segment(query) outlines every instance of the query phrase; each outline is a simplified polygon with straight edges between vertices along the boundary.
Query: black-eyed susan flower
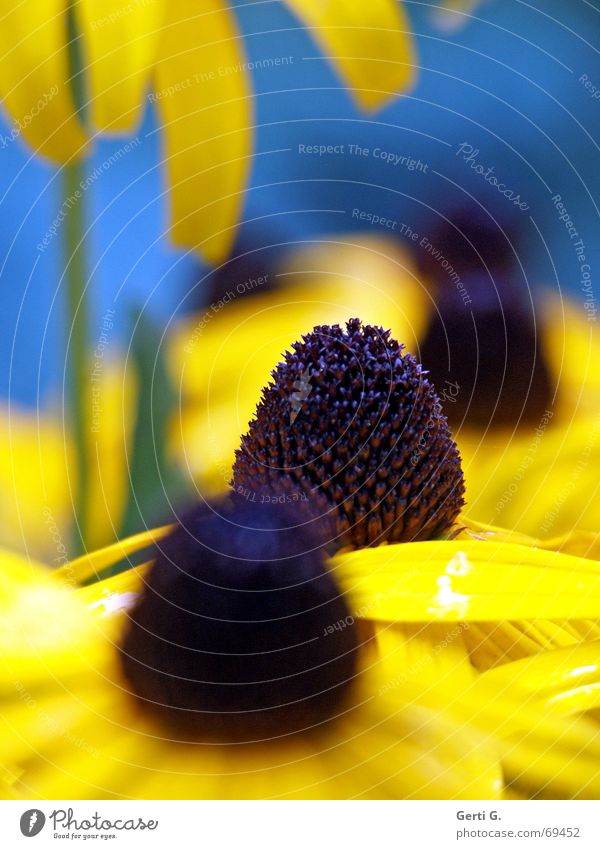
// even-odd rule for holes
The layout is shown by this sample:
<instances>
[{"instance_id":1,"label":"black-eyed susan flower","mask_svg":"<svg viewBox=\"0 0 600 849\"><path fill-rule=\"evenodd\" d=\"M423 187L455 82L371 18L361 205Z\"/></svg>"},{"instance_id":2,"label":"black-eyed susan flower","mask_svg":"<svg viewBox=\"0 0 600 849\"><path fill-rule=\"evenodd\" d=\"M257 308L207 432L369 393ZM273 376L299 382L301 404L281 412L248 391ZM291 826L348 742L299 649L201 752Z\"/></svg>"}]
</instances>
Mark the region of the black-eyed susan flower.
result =
<instances>
[{"instance_id":1,"label":"black-eyed susan flower","mask_svg":"<svg viewBox=\"0 0 600 849\"><path fill-rule=\"evenodd\" d=\"M178 245L199 249L210 262L220 260L230 249L251 163L253 123L250 74L235 16L228 3L218 0L204 0L199 5L185 0L141 2L124 7L120 0L77 0L71 3L41 2L16 3L4 14L0 36L0 97L14 121L13 133L26 139L36 152L64 164L82 157L96 133L130 133L138 125L147 99L157 106L164 130L165 156L171 187L171 236ZM286 4L312 31L361 108L376 109L413 80L413 48L407 20L402 5L392 0L376 0L367 6L357 0L324 4L310 0L286 0ZM84 91L89 127L84 128L74 102L73 86ZM81 70L73 69L73 48L79 50Z\"/></svg>"},{"instance_id":2,"label":"black-eyed susan flower","mask_svg":"<svg viewBox=\"0 0 600 849\"><path fill-rule=\"evenodd\" d=\"M500 524L538 538L551 539L578 529L594 531L600 527L597 493L597 466L600 459L600 419L598 415L600 345L587 299L576 302L541 289L534 298L515 259L516 252L511 235L477 219L469 221L459 216L453 225L446 224L430 238L436 250L421 257L425 283L432 291L433 306L419 341L418 356L440 394L463 456L470 516L485 523Z\"/></svg>"},{"instance_id":3,"label":"black-eyed susan flower","mask_svg":"<svg viewBox=\"0 0 600 849\"><path fill-rule=\"evenodd\" d=\"M364 546L360 539L324 560L323 543L344 541L334 521L340 506L331 502L321 476L299 501L285 467L246 496L236 490L228 507L206 504L181 526L138 536L68 565L52 576L20 564L8 566L2 599L5 653L3 746L4 792L9 796L180 798L468 798L597 797L600 792L600 730L595 715L599 670L600 572L597 537L572 538L567 543L591 554L589 558L538 548L522 535L454 524L461 479L451 438L437 422L448 444L449 473L458 483L447 491L446 527L429 524L430 512L422 510L411 530L414 541ZM279 414L280 395L264 395L263 402L275 401L264 442L284 441L302 412L320 432L320 398L295 388L289 397L290 419ZM373 337L355 320L346 329L357 368L368 376L385 347L398 354L398 345L383 331ZM102 570L154 540L160 541L153 563L86 586ZM354 466L348 528L362 524L361 490L367 492L367 505L376 511L364 469ZM357 409L378 390L381 412L390 417L389 398L399 410L403 402L382 380L349 404ZM363 446L380 451L378 428L357 415L347 425L363 433ZM410 378L405 391L418 410L432 401L428 390L412 398ZM414 362L399 362L395 374L414 376ZM404 455L404 443L391 444L387 460ZM292 356L308 356L310 349L299 344ZM323 362L330 365L331 346L323 345ZM409 444L419 436L407 430Z\"/></svg>"},{"instance_id":4,"label":"black-eyed susan flower","mask_svg":"<svg viewBox=\"0 0 600 849\"><path fill-rule=\"evenodd\" d=\"M1 789L10 798L448 798L597 797L600 792L600 729L595 718L600 670L597 641L583 641L581 627L600 618L600 570L596 562L521 545L471 539L393 544L322 557L322 525L294 506L280 507L260 498L256 502L214 503L198 509L180 526L143 535L85 557L53 574L38 566L3 556L2 570ZM159 540L153 563L86 586L78 585L123 556L153 541ZM560 647L548 637L547 628L560 621L565 632ZM500 658L490 646L522 643Z\"/></svg>"},{"instance_id":5,"label":"black-eyed susan flower","mask_svg":"<svg viewBox=\"0 0 600 849\"><path fill-rule=\"evenodd\" d=\"M496 745L486 733L453 713L421 703L415 685L391 688L370 629L361 628L320 550L321 543L312 525L296 526L299 511L246 504L230 509L214 504L200 509L163 541L151 570L137 569L77 591L63 580L84 573L80 562L57 578L25 564L5 575L2 597L3 663L0 696L3 708L0 788L4 796L38 798L498 798L503 787Z\"/></svg>"}]
</instances>

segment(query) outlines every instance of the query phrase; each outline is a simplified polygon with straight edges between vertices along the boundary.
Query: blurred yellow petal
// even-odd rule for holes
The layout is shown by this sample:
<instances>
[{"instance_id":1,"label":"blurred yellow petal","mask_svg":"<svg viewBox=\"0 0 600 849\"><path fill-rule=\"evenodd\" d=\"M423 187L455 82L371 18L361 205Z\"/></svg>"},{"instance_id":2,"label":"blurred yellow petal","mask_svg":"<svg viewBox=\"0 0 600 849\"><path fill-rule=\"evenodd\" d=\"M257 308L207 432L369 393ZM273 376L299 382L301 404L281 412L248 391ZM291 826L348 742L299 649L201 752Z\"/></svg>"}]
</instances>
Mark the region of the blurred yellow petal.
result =
<instances>
[{"instance_id":1,"label":"blurred yellow petal","mask_svg":"<svg viewBox=\"0 0 600 849\"><path fill-rule=\"evenodd\" d=\"M333 64L361 108L371 110L379 109L398 92L405 90L415 79L415 58L409 21L401 3L396 0L372 0L366 3L362 0L284 0L294 13L311 28L311 34L318 40L325 55Z\"/></svg>"},{"instance_id":2,"label":"blurred yellow petal","mask_svg":"<svg viewBox=\"0 0 600 849\"><path fill-rule=\"evenodd\" d=\"M26 586L34 584L38 581L41 575L48 574L48 570L40 563L30 559L26 559L10 551L0 550L0 603L4 602L15 592L15 587L21 585Z\"/></svg>"},{"instance_id":3,"label":"blurred yellow petal","mask_svg":"<svg viewBox=\"0 0 600 849\"><path fill-rule=\"evenodd\" d=\"M191 0L172 0L166 6L166 15L159 51L154 98L161 113L165 143L165 159L171 187L171 235L177 245L198 249L211 262L218 262L227 254L233 241L249 170L252 140L251 123L252 107L242 42L229 5L219 0L207 0L200 6Z\"/></svg>"},{"instance_id":4,"label":"blurred yellow petal","mask_svg":"<svg viewBox=\"0 0 600 849\"><path fill-rule=\"evenodd\" d=\"M12 407L0 407L0 544L23 551L56 566L66 562L69 556L69 530L72 513L68 469L72 458L71 447L58 421L45 412L34 412Z\"/></svg>"},{"instance_id":5,"label":"blurred yellow petal","mask_svg":"<svg viewBox=\"0 0 600 849\"><path fill-rule=\"evenodd\" d=\"M83 131L75 115L74 105L69 85L68 52L66 30L66 0L18 0L13 4L5 5L0 20L0 98L13 120L12 134L15 138L23 135L36 152L65 164L84 153L87 142Z\"/></svg>"},{"instance_id":6,"label":"blurred yellow petal","mask_svg":"<svg viewBox=\"0 0 600 849\"><path fill-rule=\"evenodd\" d=\"M57 567L68 562L73 508L76 498L73 448L70 434L61 425L60 417L47 412L0 407L0 545L22 550ZM128 490L127 463L135 418L131 413L136 390L136 381L130 366L125 372L121 361L100 359L90 363L89 397L90 425L87 434L89 500L87 506L89 535L88 544L94 547L114 539L123 515Z\"/></svg>"},{"instance_id":7,"label":"blurred yellow petal","mask_svg":"<svg viewBox=\"0 0 600 849\"><path fill-rule=\"evenodd\" d=\"M546 652L485 672L481 679L483 683L497 688L500 692L509 687L521 689L527 696L540 704L540 708L545 711L551 708L562 713L575 713L600 708L600 639L578 645Z\"/></svg>"},{"instance_id":8,"label":"blurred yellow petal","mask_svg":"<svg viewBox=\"0 0 600 849\"><path fill-rule=\"evenodd\" d=\"M600 619L600 564L589 560L514 544L471 541L440 541L408 543L349 552L332 558L332 566L338 579L350 594L353 612L370 619L386 621L475 621L534 619Z\"/></svg>"},{"instance_id":9,"label":"blurred yellow petal","mask_svg":"<svg viewBox=\"0 0 600 849\"><path fill-rule=\"evenodd\" d=\"M569 534L577 530L595 532L600 526L600 500L598 496L599 481L597 470L600 464L600 419L596 416L577 416L572 422L551 424L539 433L533 428L522 429L517 432L491 431L484 434L471 430L460 429L456 437L463 459L469 516L478 521L498 525L542 539L548 540Z\"/></svg>"},{"instance_id":10,"label":"blurred yellow petal","mask_svg":"<svg viewBox=\"0 0 600 849\"><path fill-rule=\"evenodd\" d=\"M600 391L600 339L594 321L589 320L586 310L581 301L557 296L551 293L544 293L544 297L540 299L540 314L545 326L542 331L545 342L544 351L558 386L556 415L567 425L577 417L584 416L597 417Z\"/></svg>"},{"instance_id":11,"label":"blurred yellow petal","mask_svg":"<svg viewBox=\"0 0 600 849\"><path fill-rule=\"evenodd\" d=\"M94 129L112 132L133 130L140 119L145 103L146 88L154 65L164 4L158 0L151 0L124 5L122 0L79 0L74 7L83 37L83 45L90 119Z\"/></svg>"}]
</instances>

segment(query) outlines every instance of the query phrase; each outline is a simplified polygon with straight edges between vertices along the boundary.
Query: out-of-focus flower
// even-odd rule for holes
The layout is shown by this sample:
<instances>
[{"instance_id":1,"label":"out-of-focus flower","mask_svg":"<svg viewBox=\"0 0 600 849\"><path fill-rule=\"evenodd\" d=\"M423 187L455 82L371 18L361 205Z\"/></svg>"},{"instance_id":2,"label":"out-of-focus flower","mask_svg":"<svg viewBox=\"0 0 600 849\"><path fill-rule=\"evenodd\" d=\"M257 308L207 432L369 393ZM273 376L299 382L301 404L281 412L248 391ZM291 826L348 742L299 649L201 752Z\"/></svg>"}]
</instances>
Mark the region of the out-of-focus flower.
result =
<instances>
[{"instance_id":1,"label":"out-of-focus flower","mask_svg":"<svg viewBox=\"0 0 600 849\"><path fill-rule=\"evenodd\" d=\"M177 244L198 249L212 262L227 254L233 238L252 157L252 106L249 67L233 12L225 0L204 0L199 5L188 0L152 0L124 6L121 0L76 0L71 5L49 0L34 0L15 4L4 14L0 34L0 97L15 122L15 133L26 138L36 152L65 164L83 155L95 133L131 133L139 122L147 98L158 107L164 131L165 157L171 188L171 236ZM376 109L413 80L414 68L412 41L403 7L394 0L375 0L367 5L357 0L322 3L317 0L284 0L291 10L310 27L360 107ZM75 107L72 85L85 88L90 128L85 130ZM76 76L69 52L78 47L83 71ZM69 22L72 18L77 36L69 45Z\"/></svg>"},{"instance_id":2,"label":"out-of-focus flower","mask_svg":"<svg viewBox=\"0 0 600 849\"><path fill-rule=\"evenodd\" d=\"M20 574L7 576L2 597L3 665L0 688L3 711L0 785L2 796L36 798L455 798L499 798L502 784L496 747L483 732L439 706L434 709L419 701L417 687L391 688L372 639L359 647L358 664L346 697L332 716L302 733L271 733L269 739L244 742L234 735L228 744L226 714L219 738L202 736L202 697L198 702L197 734L145 708L124 673L121 651L142 585L144 570L134 570L78 591L24 563ZM264 639L265 627L259 623L245 628L247 640ZM192 584L186 595L192 608L204 603ZM336 645L335 637L320 635L317 640L323 652ZM228 664L219 653L212 665L215 675ZM241 688L225 687L233 708ZM253 595L246 593L250 614L255 613ZM286 624L290 645L297 639ZM250 669L255 661L249 656L245 667ZM224 591L212 588L211 599ZM199 682L200 695L209 688ZM195 564L201 576L204 562ZM243 615L244 600L235 615ZM301 650L311 661L306 644ZM353 629L346 622L344 636Z\"/></svg>"},{"instance_id":3,"label":"out-of-focus flower","mask_svg":"<svg viewBox=\"0 0 600 849\"><path fill-rule=\"evenodd\" d=\"M541 290L532 299L527 293L527 282L516 262L510 235L477 219L469 221L458 215L453 226L445 224L430 239L450 267L440 265L438 254L430 251L421 258L424 283L432 290L435 309L430 311L418 353L441 397L463 455L470 516L486 523L499 524L546 540L578 528L595 531L600 527L597 468L600 461L600 339L595 331L593 303L584 298L582 303Z\"/></svg>"},{"instance_id":4,"label":"out-of-focus flower","mask_svg":"<svg viewBox=\"0 0 600 849\"><path fill-rule=\"evenodd\" d=\"M141 593L151 593L146 565L77 590L76 584L136 548L143 548L165 531L94 553L52 575L40 567L4 557L0 595L3 655L0 689L2 704L2 794L12 798L402 798L599 797L600 730L593 714L600 685L599 642L582 642L581 625L600 618L599 568L596 562L515 544L470 539L388 545L335 555L327 567L344 591L349 613L342 621L325 622L321 640L331 639L364 620L376 636L361 643L356 677L345 710L313 732L232 746L186 734L143 708L125 676L119 650ZM185 598L191 610L211 588L197 581ZM564 643L548 638L547 628L561 620ZM199 555L196 566L200 575L209 562Z\"/></svg>"}]
</instances>

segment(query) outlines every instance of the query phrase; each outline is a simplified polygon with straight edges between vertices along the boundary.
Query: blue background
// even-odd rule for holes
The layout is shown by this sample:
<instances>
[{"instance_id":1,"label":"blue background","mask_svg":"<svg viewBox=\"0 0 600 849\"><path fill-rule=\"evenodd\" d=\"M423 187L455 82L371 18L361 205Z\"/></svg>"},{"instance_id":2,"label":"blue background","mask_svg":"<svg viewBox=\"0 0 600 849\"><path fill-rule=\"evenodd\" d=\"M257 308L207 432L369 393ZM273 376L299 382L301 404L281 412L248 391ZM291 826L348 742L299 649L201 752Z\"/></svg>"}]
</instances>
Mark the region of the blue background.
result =
<instances>
[{"instance_id":1,"label":"blue background","mask_svg":"<svg viewBox=\"0 0 600 849\"><path fill-rule=\"evenodd\" d=\"M443 216L464 205L469 193L504 226L513 227L524 272L523 285L543 286L582 297L574 248L550 198L560 193L585 244L593 275L599 264L598 227L600 104L578 79L584 74L600 87L600 11L596 2L543 0L534 3L488 0L460 31L447 33L434 26L431 3L407 3L421 68L417 85L371 119L360 114L313 42L280 3L235 3L249 59L292 56L292 63L253 72L258 130L255 161L240 234L241 245L269 245L359 228L350 211L355 206L405 222L428 234ZM185 292L207 271L197 258L172 249L163 235L167 217L164 176L160 163L160 138L150 106L138 134L142 142L98 178L86 195L92 314L100 335L103 312L110 306L116 309L115 341L126 342L131 312L144 306L161 326L169 322L174 310L198 307L207 290L200 285L188 299ZM18 139L0 150L0 276L3 328L0 338L0 395L21 403L52 402L62 391L64 315L61 238L53 239L44 254L35 249L60 209L63 198L56 168L33 158ZM429 164L426 175L370 157L298 155L298 144L358 144L413 156ZM479 149L479 159L530 205L527 213L516 208L455 155L461 141ZM90 174L127 141L102 139L86 167ZM9 133L9 122L0 116L0 132Z\"/></svg>"}]
</instances>

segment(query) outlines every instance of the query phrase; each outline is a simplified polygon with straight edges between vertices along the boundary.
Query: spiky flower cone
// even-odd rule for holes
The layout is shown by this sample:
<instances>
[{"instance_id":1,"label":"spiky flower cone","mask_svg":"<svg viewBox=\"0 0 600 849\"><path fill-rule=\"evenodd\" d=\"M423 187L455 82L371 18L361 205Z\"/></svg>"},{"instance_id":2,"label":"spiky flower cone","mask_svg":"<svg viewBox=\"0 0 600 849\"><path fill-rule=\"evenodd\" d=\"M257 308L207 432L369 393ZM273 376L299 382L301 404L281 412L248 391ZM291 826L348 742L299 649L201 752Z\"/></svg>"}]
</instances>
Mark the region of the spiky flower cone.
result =
<instances>
[{"instance_id":1,"label":"spiky flower cone","mask_svg":"<svg viewBox=\"0 0 600 849\"><path fill-rule=\"evenodd\" d=\"M381 327L363 326L359 319L351 319L346 326L319 326L296 343L273 372L273 380L263 391L263 396L235 459L232 484L239 497L253 498L257 490L271 489L286 500L325 497L331 514L335 544L360 546L436 538L451 528L463 504L464 485L459 455L436 393L415 359Z\"/></svg>"}]
</instances>

